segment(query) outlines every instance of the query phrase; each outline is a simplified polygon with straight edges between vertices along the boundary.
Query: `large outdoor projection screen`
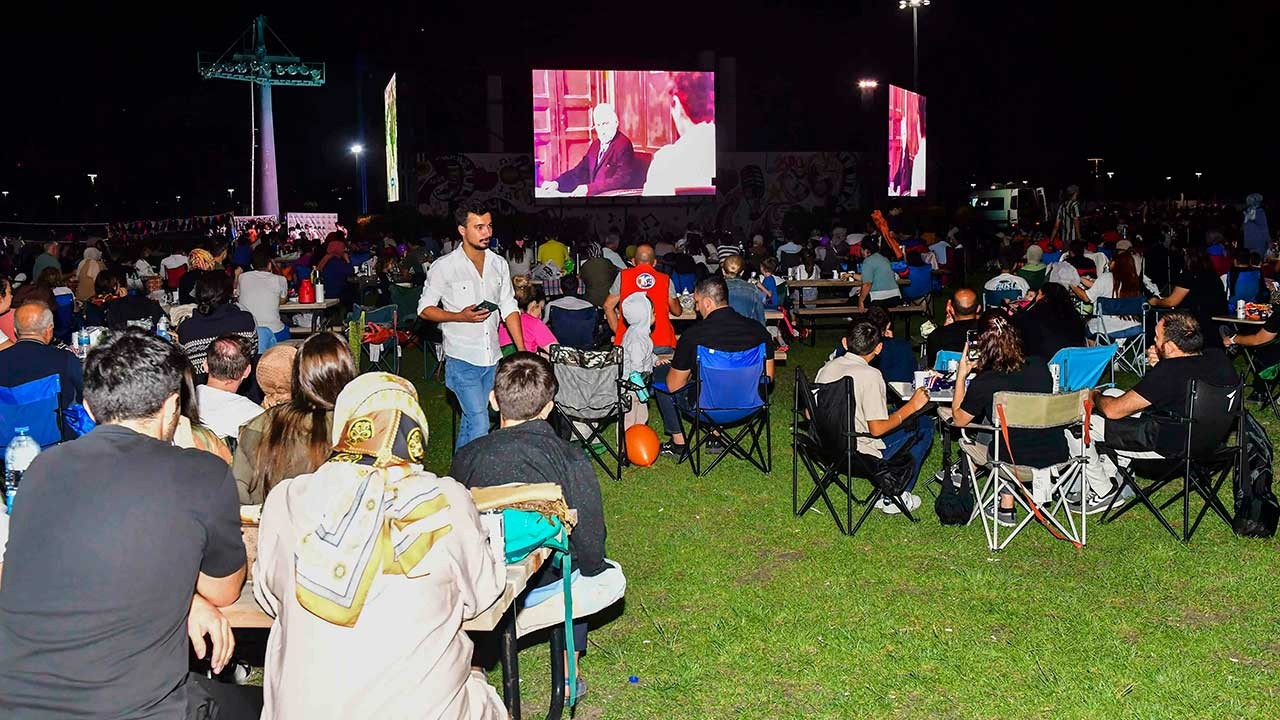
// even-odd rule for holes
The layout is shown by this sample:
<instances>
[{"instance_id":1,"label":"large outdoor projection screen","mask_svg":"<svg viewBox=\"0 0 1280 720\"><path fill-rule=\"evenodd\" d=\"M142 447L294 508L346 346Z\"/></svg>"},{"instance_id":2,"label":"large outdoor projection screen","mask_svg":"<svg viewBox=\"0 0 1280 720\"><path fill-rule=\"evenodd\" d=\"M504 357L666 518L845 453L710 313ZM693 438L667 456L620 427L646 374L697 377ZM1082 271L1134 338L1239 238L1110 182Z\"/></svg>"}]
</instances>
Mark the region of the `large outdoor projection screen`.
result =
<instances>
[{"instance_id":1,"label":"large outdoor projection screen","mask_svg":"<svg viewBox=\"0 0 1280 720\"><path fill-rule=\"evenodd\" d=\"M591 70L532 70L535 192L536 198L715 195L716 166L714 72Z\"/></svg>"},{"instance_id":2,"label":"large outdoor projection screen","mask_svg":"<svg viewBox=\"0 0 1280 720\"><path fill-rule=\"evenodd\" d=\"M393 74L384 91L385 149L387 198L388 202L397 202L400 198L400 193L398 173L398 141L396 96L397 90L395 73Z\"/></svg>"},{"instance_id":3,"label":"large outdoor projection screen","mask_svg":"<svg viewBox=\"0 0 1280 720\"><path fill-rule=\"evenodd\" d=\"M888 135L888 197L924 197L926 190L926 97L890 84L889 91Z\"/></svg>"}]
</instances>

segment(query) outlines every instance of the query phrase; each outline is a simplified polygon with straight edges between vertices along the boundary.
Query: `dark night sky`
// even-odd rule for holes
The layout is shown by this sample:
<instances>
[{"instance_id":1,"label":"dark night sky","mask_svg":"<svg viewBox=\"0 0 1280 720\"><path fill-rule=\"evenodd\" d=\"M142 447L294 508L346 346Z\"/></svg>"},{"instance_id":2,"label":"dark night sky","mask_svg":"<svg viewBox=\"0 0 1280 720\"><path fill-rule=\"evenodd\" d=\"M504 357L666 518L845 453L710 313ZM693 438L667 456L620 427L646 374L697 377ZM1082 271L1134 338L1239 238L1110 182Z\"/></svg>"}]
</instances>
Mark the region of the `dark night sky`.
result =
<instances>
[{"instance_id":1,"label":"dark night sky","mask_svg":"<svg viewBox=\"0 0 1280 720\"><path fill-rule=\"evenodd\" d=\"M4 212L38 220L56 212L51 193L61 192L66 215L89 198L88 172L99 172L98 198L128 217L225 208L226 187L235 187L237 200L248 195L249 88L242 83L198 79L195 50L221 52L260 10L291 49L305 58L328 61L328 85L318 89L277 89L275 96L282 204L289 209L308 199L330 208L356 177L345 148L356 138L355 57L363 50L367 62L365 143L375 150L369 161L371 208L381 203L381 89L392 70L413 76L422 100L414 120L428 151L484 151L484 75L503 73L507 95L506 150L523 151L529 147L528 67L693 68L700 49L738 58L738 150L873 149L884 143L881 109L863 110L853 83L863 76L910 86L912 24L894 0L872 2L535 4L352 3L278 7L231 3L166 6L158 12L49 9L6 22L0 40L8 102L1 114L0 187L12 193ZM937 0L921 12L921 86L928 99L932 186L951 200L971 182L1028 179L1055 189L1088 176L1087 156L1102 156L1117 174L1115 191L1132 196L1167 193L1164 175L1174 175L1173 189L1195 193L1193 171L1204 171L1204 191L1235 201L1254 188L1275 195L1280 146L1273 135L1279 61L1265 50L1264 27L1277 27L1279 2L1194 3Z\"/></svg>"}]
</instances>

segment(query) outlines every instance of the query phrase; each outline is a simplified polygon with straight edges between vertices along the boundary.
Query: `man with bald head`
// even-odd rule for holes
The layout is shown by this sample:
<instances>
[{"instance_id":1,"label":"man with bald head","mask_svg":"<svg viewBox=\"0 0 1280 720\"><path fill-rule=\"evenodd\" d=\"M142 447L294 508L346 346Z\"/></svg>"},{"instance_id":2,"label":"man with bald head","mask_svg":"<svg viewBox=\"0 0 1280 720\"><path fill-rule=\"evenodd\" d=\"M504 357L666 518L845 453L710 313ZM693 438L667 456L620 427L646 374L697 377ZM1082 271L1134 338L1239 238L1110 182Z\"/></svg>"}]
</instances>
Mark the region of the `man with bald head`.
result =
<instances>
[{"instance_id":1,"label":"man with bald head","mask_svg":"<svg viewBox=\"0 0 1280 720\"><path fill-rule=\"evenodd\" d=\"M611 329L615 330L615 344L621 345L627 322L620 317L618 309L622 301L635 292L648 295L653 307L654 324L650 334L657 355L668 355L673 352L676 342L675 333L669 315L682 315L682 309L669 276L656 270L654 266L656 258L654 248L646 243L637 248L633 266L620 272L615 279L604 305L605 315Z\"/></svg>"},{"instance_id":2,"label":"man with bald head","mask_svg":"<svg viewBox=\"0 0 1280 720\"><path fill-rule=\"evenodd\" d=\"M979 317L981 309L977 293L973 289L961 288L956 291L948 303L946 324L931 333L927 341L927 349L928 367L933 367L938 352L944 351L962 352L965 343L967 331L980 329Z\"/></svg>"},{"instance_id":3,"label":"man with bald head","mask_svg":"<svg viewBox=\"0 0 1280 720\"><path fill-rule=\"evenodd\" d=\"M595 137L577 164L554 180L545 181L539 189L547 191L556 191L577 196L597 195L611 190L640 188L644 181L644 173L635 156L633 145L626 135L619 131L619 121L613 106L607 103L599 103L593 110Z\"/></svg>"},{"instance_id":4,"label":"man with bald head","mask_svg":"<svg viewBox=\"0 0 1280 720\"><path fill-rule=\"evenodd\" d=\"M16 344L0 353L0 386L13 387L55 374L59 376L61 388L60 407L64 409L81 401L83 388L83 374L80 360L71 352L51 345L54 327L54 317L49 307L42 302L28 302L17 308L15 315ZM64 428L64 439L72 439L66 433Z\"/></svg>"}]
</instances>

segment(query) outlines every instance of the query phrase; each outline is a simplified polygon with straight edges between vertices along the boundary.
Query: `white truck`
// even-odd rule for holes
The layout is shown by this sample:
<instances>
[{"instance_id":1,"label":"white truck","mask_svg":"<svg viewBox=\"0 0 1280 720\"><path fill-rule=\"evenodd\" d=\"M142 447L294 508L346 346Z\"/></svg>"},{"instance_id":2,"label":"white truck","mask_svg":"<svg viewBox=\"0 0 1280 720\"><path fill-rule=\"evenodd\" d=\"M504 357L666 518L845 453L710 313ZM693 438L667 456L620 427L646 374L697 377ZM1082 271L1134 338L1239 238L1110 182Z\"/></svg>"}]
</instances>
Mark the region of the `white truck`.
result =
<instances>
[{"instance_id":1,"label":"white truck","mask_svg":"<svg viewBox=\"0 0 1280 720\"><path fill-rule=\"evenodd\" d=\"M1031 187L1019 184L992 185L990 189L970 192L969 205L975 210L978 218L1002 228L1031 225L1038 222L1048 222L1049 216L1044 187Z\"/></svg>"}]
</instances>

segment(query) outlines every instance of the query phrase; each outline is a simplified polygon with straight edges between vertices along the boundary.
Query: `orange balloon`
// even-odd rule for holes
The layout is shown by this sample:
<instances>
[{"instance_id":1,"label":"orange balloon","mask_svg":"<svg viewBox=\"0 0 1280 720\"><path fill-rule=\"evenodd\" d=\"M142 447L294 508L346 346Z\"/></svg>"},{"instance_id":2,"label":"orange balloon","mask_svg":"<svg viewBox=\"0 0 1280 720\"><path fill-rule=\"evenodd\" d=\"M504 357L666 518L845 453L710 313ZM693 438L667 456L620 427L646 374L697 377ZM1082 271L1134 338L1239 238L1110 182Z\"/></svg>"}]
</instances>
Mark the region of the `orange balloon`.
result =
<instances>
[{"instance_id":1,"label":"orange balloon","mask_svg":"<svg viewBox=\"0 0 1280 720\"><path fill-rule=\"evenodd\" d=\"M635 465L644 467L651 466L656 460L660 451L660 443L657 433L647 425L637 424L626 429L625 433L626 451L629 461Z\"/></svg>"}]
</instances>

